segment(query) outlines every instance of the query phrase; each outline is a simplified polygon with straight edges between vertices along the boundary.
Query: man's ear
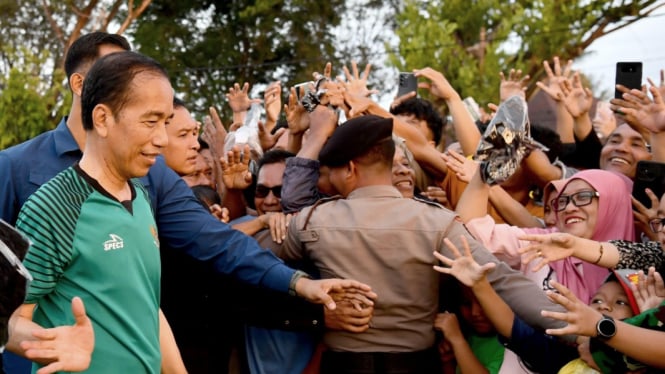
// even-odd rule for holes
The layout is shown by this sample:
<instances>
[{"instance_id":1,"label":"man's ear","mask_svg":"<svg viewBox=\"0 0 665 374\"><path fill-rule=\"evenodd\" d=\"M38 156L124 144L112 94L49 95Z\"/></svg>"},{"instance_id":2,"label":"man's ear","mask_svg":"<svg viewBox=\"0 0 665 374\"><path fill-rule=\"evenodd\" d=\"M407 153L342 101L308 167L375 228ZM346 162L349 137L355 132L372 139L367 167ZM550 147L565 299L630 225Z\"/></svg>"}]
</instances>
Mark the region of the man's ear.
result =
<instances>
[{"instance_id":1,"label":"man's ear","mask_svg":"<svg viewBox=\"0 0 665 374\"><path fill-rule=\"evenodd\" d=\"M97 104L93 110L92 114L93 126L93 130L98 133L100 137L105 138L108 134L110 125L113 120L113 114L108 106L104 104Z\"/></svg>"},{"instance_id":2,"label":"man's ear","mask_svg":"<svg viewBox=\"0 0 665 374\"><path fill-rule=\"evenodd\" d=\"M70 87L73 93L79 97L81 96L82 92L84 77L82 74L78 73L73 73L69 79Z\"/></svg>"}]
</instances>

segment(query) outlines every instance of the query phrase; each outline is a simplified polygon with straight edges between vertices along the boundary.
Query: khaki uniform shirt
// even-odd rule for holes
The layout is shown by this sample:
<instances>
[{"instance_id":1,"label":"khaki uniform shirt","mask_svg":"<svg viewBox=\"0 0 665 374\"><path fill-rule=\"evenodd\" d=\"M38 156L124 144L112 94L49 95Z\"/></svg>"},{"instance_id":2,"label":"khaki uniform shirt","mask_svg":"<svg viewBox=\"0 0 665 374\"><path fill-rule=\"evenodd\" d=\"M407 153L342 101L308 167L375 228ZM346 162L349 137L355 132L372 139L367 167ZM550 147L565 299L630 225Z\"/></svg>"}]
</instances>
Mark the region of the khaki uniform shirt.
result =
<instances>
[{"instance_id":1,"label":"khaki uniform shirt","mask_svg":"<svg viewBox=\"0 0 665 374\"><path fill-rule=\"evenodd\" d=\"M341 278L354 279L370 285L378 295L370 328L365 332L326 331L324 341L328 347L337 351L368 352L406 352L423 350L433 346L435 338L433 326L439 303L439 274L431 267L438 263L432 252L436 250L449 257L454 257L442 240L447 237L463 252L460 237L465 236L469 242L473 256L481 264L499 261L474 240L454 213L437 205L404 198L393 186L379 185L356 189L345 199L335 200L303 209L290 223L281 256L286 259L308 258L319 269L321 278ZM542 308L556 309L537 285L500 262L488 278L500 295L528 322L551 326L556 324L545 323L539 312Z\"/></svg>"}]
</instances>

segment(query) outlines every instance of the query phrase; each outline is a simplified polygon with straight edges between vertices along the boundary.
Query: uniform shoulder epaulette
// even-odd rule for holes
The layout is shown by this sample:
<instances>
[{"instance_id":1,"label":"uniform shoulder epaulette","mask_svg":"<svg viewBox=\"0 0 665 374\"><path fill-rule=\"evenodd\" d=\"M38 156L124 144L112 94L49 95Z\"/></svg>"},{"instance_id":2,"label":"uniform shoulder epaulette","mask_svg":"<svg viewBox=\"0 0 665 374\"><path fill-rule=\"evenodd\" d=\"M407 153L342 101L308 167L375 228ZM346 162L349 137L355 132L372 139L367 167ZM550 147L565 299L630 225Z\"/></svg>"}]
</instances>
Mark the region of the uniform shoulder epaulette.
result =
<instances>
[{"instance_id":1,"label":"uniform shoulder epaulette","mask_svg":"<svg viewBox=\"0 0 665 374\"><path fill-rule=\"evenodd\" d=\"M437 202L423 197L422 196L414 195L413 198L414 200L433 206L440 208L445 208L444 206Z\"/></svg>"},{"instance_id":2,"label":"uniform shoulder epaulette","mask_svg":"<svg viewBox=\"0 0 665 374\"><path fill-rule=\"evenodd\" d=\"M312 205L306 217L302 230L306 230L307 226L312 214L317 207L323 204L343 198L343 196L339 195L334 195L334 196L322 198L318 200L315 204Z\"/></svg>"}]
</instances>

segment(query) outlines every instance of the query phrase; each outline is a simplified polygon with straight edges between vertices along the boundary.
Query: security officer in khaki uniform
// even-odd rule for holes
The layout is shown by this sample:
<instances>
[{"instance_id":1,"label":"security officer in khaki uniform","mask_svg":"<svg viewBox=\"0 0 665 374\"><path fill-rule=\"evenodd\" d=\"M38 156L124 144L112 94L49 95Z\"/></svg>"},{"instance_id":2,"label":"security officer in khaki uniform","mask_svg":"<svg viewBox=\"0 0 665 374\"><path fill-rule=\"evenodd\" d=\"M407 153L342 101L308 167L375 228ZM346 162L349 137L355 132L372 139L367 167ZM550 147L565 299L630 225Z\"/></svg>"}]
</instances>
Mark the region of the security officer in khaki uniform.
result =
<instances>
[{"instance_id":1,"label":"security officer in khaki uniform","mask_svg":"<svg viewBox=\"0 0 665 374\"><path fill-rule=\"evenodd\" d=\"M529 323L544 327L557 326L556 322L540 317L540 310L556 308L537 285L495 258L492 254L474 240L454 213L437 205L403 198L391 182L391 169L395 146L391 137L393 120L366 114L348 121L337 128L320 153L320 163L330 167L330 181L343 198L321 202L303 210L290 223L282 255L287 260L309 259L319 269L321 278L351 278L369 284L378 295L370 328L366 332L325 331L324 341L328 349L323 355L321 374L368 373L432 373L437 371L438 362L433 325L439 302L439 274L431 268L437 262L431 251L437 250L447 256L452 256L442 240L447 237L461 249L460 236L466 236L477 263L497 262L497 268L488 276L493 286L512 308Z\"/></svg>"}]
</instances>

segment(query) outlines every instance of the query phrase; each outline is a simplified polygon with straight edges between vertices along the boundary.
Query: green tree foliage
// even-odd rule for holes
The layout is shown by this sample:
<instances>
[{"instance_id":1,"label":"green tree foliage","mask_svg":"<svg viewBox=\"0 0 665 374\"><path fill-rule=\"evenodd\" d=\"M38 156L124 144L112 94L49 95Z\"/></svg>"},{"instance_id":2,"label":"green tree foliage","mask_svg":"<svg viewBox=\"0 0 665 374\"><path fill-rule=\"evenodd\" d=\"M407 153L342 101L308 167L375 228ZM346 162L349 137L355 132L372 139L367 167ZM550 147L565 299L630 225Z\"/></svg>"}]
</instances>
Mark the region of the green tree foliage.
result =
<instances>
[{"instance_id":1,"label":"green tree foliage","mask_svg":"<svg viewBox=\"0 0 665 374\"><path fill-rule=\"evenodd\" d=\"M311 79L311 71L321 71L325 62L334 58L333 36L330 30L341 21L339 14L344 4L343 0L320 1L314 0L264 0L260 1L244 0L199 0L186 2L175 0L161 0L155 2L137 22L133 37L136 49L162 62L170 73L176 92L187 101L192 110L202 111L212 104L220 108L225 99L224 95L234 82L255 84L264 83L279 79L285 87Z\"/></svg>"},{"instance_id":2,"label":"green tree foliage","mask_svg":"<svg viewBox=\"0 0 665 374\"><path fill-rule=\"evenodd\" d=\"M61 69L57 69L53 72L53 76L46 79L39 73L50 56L45 50L38 55L34 55L25 48L19 51L6 53L9 57L14 56L13 61L20 61L11 68L7 75L0 76L0 150L33 137L57 125L57 119L65 115L71 100L64 87L64 73ZM54 82L47 84L43 82Z\"/></svg>"},{"instance_id":3,"label":"green tree foliage","mask_svg":"<svg viewBox=\"0 0 665 374\"><path fill-rule=\"evenodd\" d=\"M498 98L499 72L510 68L521 69L533 78L527 92L529 96L535 89L535 82L543 77L542 61L558 55L563 61L581 56L586 48L595 40L642 18L664 5L662 1L652 0L623 1L607 0L590 1L568 0L514 0L510 1L494 0L436 0L432 1L406 0L402 12L397 14L396 32L400 40L399 52L390 55L390 63L402 70L430 66L443 72L463 97L472 96L480 103L496 102Z\"/></svg>"}]
</instances>

